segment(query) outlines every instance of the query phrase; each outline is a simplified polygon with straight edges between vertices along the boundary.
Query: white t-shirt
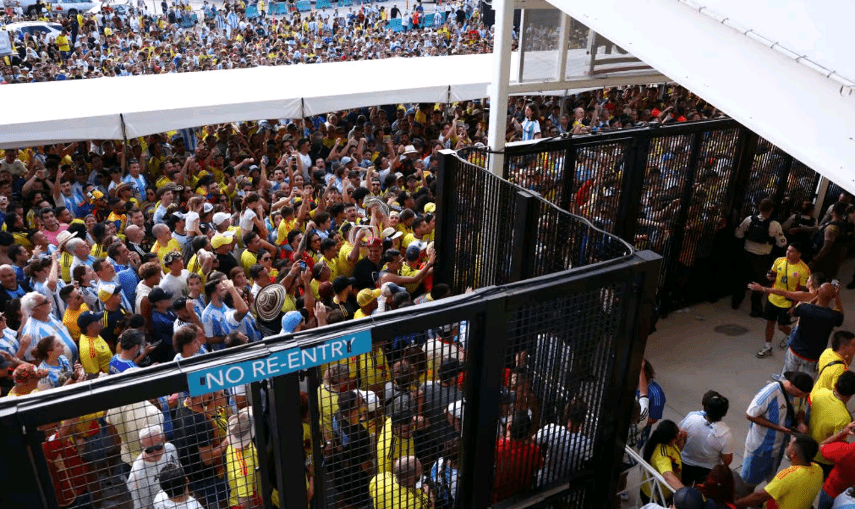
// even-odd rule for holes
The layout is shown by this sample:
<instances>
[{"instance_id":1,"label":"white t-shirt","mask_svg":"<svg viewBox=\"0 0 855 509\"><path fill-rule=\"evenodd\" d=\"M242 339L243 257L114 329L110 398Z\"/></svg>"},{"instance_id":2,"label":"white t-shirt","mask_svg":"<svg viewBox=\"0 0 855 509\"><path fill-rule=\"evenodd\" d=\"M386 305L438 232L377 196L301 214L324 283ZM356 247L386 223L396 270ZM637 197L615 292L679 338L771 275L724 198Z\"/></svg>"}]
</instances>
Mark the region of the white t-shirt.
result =
<instances>
[{"instance_id":1,"label":"white t-shirt","mask_svg":"<svg viewBox=\"0 0 855 509\"><path fill-rule=\"evenodd\" d=\"M204 509L191 495L183 502L175 502L171 501L165 492L161 491L155 497L153 503L153 509Z\"/></svg>"},{"instance_id":2,"label":"white t-shirt","mask_svg":"<svg viewBox=\"0 0 855 509\"><path fill-rule=\"evenodd\" d=\"M547 449L543 468L538 473L538 484L547 483L565 477L572 471L582 468L584 462L590 459L593 454L591 439L580 433L573 433L564 426L553 424L547 424L535 435L535 441L539 447Z\"/></svg>"},{"instance_id":3,"label":"white t-shirt","mask_svg":"<svg viewBox=\"0 0 855 509\"><path fill-rule=\"evenodd\" d=\"M174 276L171 272L164 275L161 280L158 286L171 295L170 301L170 305L177 299L188 294L187 285L187 279L190 273L187 269L182 269L182 270L179 276Z\"/></svg>"},{"instance_id":4,"label":"white t-shirt","mask_svg":"<svg viewBox=\"0 0 855 509\"><path fill-rule=\"evenodd\" d=\"M185 231L189 231L198 230L200 217L198 212L191 211L186 214L185 221Z\"/></svg>"},{"instance_id":5,"label":"white t-shirt","mask_svg":"<svg viewBox=\"0 0 855 509\"><path fill-rule=\"evenodd\" d=\"M131 466L142 450L139 440L139 431L147 427L154 426L163 427L163 415L161 411L147 400L112 409L107 412L106 421L114 426L122 441L121 446L121 460Z\"/></svg>"},{"instance_id":6,"label":"white t-shirt","mask_svg":"<svg viewBox=\"0 0 855 509\"><path fill-rule=\"evenodd\" d=\"M142 452L134 462L129 475L127 483L128 489L133 499L135 509L143 509L151 507L154 498L160 490L159 477L159 473L161 468L170 463L178 463L179 459L175 446L168 442L164 444L164 450L160 459L155 463L144 461Z\"/></svg>"},{"instance_id":7,"label":"white t-shirt","mask_svg":"<svg viewBox=\"0 0 855 509\"><path fill-rule=\"evenodd\" d=\"M680 423L679 428L686 431L688 436L686 443L681 452L681 457L683 464L711 469L721 463L721 455L733 454L734 448L734 441L730 428L722 421L712 423L708 422L703 411L695 411L689 413Z\"/></svg>"},{"instance_id":8,"label":"white t-shirt","mask_svg":"<svg viewBox=\"0 0 855 509\"><path fill-rule=\"evenodd\" d=\"M247 209L241 214L240 219L239 225L243 234L244 233L254 230L253 229L254 224L253 221L257 216L255 212L251 209Z\"/></svg>"}]
</instances>

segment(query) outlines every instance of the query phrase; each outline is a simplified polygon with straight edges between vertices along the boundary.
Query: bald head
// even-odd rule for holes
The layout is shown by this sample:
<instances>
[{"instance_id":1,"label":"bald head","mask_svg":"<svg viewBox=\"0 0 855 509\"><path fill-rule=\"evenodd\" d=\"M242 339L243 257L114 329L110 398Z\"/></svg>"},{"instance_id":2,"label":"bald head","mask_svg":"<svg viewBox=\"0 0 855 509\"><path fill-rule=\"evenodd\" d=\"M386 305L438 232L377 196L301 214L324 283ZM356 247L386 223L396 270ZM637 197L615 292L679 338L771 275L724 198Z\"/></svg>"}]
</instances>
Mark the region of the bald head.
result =
<instances>
[{"instance_id":1,"label":"bald head","mask_svg":"<svg viewBox=\"0 0 855 509\"><path fill-rule=\"evenodd\" d=\"M396 461L393 468L393 472L399 484L406 487L414 487L419 478L422 476L422 468L419 460L414 456L401 457Z\"/></svg>"},{"instance_id":2,"label":"bald head","mask_svg":"<svg viewBox=\"0 0 855 509\"><path fill-rule=\"evenodd\" d=\"M132 242L138 243L143 239L144 233L142 229L138 226L133 224L127 226L125 230L125 234L127 239Z\"/></svg>"},{"instance_id":3,"label":"bald head","mask_svg":"<svg viewBox=\"0 0 855 509\"><path fill-rule=\"evenodd\" d=\"M835 297L837 290L831 283L823 283L820 287L817 293L818 304L823 306L827 306Z\"/></svg>"}]
</instances>

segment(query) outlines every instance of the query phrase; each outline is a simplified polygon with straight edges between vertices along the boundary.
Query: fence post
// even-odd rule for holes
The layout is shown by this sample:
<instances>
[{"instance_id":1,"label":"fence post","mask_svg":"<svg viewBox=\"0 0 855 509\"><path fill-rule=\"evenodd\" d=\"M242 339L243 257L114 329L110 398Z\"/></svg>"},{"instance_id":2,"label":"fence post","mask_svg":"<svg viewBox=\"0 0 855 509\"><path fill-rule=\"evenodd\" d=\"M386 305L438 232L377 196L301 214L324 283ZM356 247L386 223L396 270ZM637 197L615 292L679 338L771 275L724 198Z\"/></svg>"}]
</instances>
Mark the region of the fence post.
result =
<instances>
[{"instance_id":1,"label":"fence post","mask_svg":"<svg viewBox=\"0 0 855 509\"><path fill-rule=\"evenodd\" d=\"M439 167L437 173L437 216L436 227L438 231L435 237L435 250L443 255L437 258L436 276L438 281L447 284L456 292L463 292L457 281L453 280L454 263L458 260L457 251L458 247L455 239L456 235L457 215L457 196L455 192L457 171L459 162L455 153L450 150L444 149L439 152Z\"/></svg>"},{"instance_id":2,"label":"fence post","mask_svg":"<svg viewBox=\"0 0 855 509\"><path fill-rule=\"evenodd\" d=\"M565 150L565 162L564 166L561 193L558 199L558 204L561 209L573 212L572 206L573 194L576 182L575 168L577 148L573 143ZM572 143L572 137L567 141Z\"/></svg>"},{"instance_id":3,"label":"fence post","mask_svg":"<svg viewBox=\"0 0 855 509\"><path fill-rule=\"evenodd\" d=\"M487 299L485 312L477 317L471 325L468 343L468 354L469 358L465 396L462 437L463 453L463 470L468 476L463 481L460 508L483 509L491 505L492 480L494 467L502 372L504 364L509 334L507 328L508 319L504 296L495 296Z\"/></svg>"},{"instance_id":4,"label":"fence post","mask_svg":"<svg viewBox=\"0 0 855 509\"><path fill-rule=\"evenodd\" d=\"M611 503L606 497L615 495L617 490L626 441L626 436L617 436L617 430L629 430L634 405L621 403L633 401L647 339L662 259L659 255L649 250L637 252L635 259L642 262L637 264L634 280L629 286L623 305L625 311L620 333L615 336L624 339L624 343L615 345L615 364L611 374L611 379L606 386L608 393L604 400L614 402L613 412L605 411L606 420L598 443L601 450L594 450L594 457L612 458L598 463L599 471L595 473L595 479L608 479L608 490L596 490L592 501L586 506L591 507L610 507Z\"/></svg>"},{"instance_id":5,"label":"fence post","mask_svg":"<svg viewBox=\"0 0 855 509\"><path fill-rule=\"evenodd\" d=\"M730 208L728 216L729 223L735 227L743 218L742 207L745 197L748 182L750 179L755 155L757 151L759 136L749 129L742 127L740 131L739 151L733 176L730 183L730 188L728 194Z\"/></svg>"},{"instance_id":6,"label":"fence post","mask_svg":"<svg viewBox=\"0 0 855 509\"><path fill-rule=\"evenodd\" d=\"M630 244L635 246L635 236L637 229L638 216L646 171L651 138L650 129L639 131L637 136L633 137L631 146L625 155L623 178L621 185L620 203L618 209L614 234L619 236Z\"/></svg>"},{"instance_id":7,"label":"fence post","mask_svg":"<svg viewBox=\"0 0 855 509\"><path fill-rule=\"evenodd\" d=\"M516 282L534 277L536 265L536 255L539 212L539 197L528 191L519 190L515 194L515 214L511 265L510 282ZM507 246L497 246L499 258L501 260L501 251L506 250Z\"/></svg>"},{"instance_id":8,"label":"fence post","mask_svg":"<svg viewBox=\"0 0 855 509\"><path fill-rule=\"evenodd\" d=\"M299 407L300 396L299 373L292 373L270 379L271 388L269 392L271 397L270 408L273 425L271 430L273 442L277 484L280 497L280 507L297 508L307 507L307 494L305 481L297 475L305 475L305 463L303 458L302 435L302 425L299 412L294 409ZM323 492L319 496L324 497Z\"/></svg>"},{"instance_id":9,"label":"fence post","mask_svg":"<svg viewBox=\"0 0 855 509\"><path fill-rule=\"evenodd\" d=\"M307 376L309 407L309 415L312 438L312 448L314 472L314 502L313 507L316 509L326 509L326 485L327 481L324 463L324 452L322 446L324 442L324 436L320 424L320 409L318 397L318 389L320 385L320 381L319 372L321 368L316 367L307 370Z\"/></svg>"},{"instance_id":10,"label":"fence post","mask_svg":"<svg viewBox=\"0 0 855 509\"><path fill-rule=\"evenodd\" d=\"M257 456L259 471L264 473L269 472L267 449L267 445L272 436L272 430L266 417L263 412L261 385L267 382L262 382L251 383L251 392L252 412L254 417L255 433L255 444L258 452ZM260 475L261 495L265 508L268 509L273 507L271 499L272 490L270 486L269 475Z\"/></svg>"}]
</instances>

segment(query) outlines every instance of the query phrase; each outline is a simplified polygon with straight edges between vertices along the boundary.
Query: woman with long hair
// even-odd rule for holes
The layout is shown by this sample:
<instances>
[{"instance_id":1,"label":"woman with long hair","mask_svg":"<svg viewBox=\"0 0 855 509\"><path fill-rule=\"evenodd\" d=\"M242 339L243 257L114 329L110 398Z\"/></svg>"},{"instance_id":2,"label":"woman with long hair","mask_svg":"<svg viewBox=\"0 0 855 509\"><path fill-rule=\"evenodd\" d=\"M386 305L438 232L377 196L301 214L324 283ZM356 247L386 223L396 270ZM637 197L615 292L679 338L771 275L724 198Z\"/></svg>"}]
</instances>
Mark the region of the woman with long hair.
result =
<instances>
[{"instance_id":1,"label":"woman with long hair","mask_svg":"<svg viewBox=\"0 0 855 509\"><path fill-rule=\"evenodd\" d=\"M32 354L35 360L40 362L37 369L42 369L47 371L48 375L39 382L38 389L43 390L54 388L70 382L72 374L72 366L67 357L63 355L64 345L60 339L52 335L41 338L33 349Z\"/></svg>"},{"instance_id":2,"label":"woman with long hair","mask_svg":"<svg viewBox=\"0 0 855 509\"><path fill-rule=\"evenodd\" d=\"M682 474L682 466L680 454L681 448L685 442L686 434L680 430L676 423L670 420L664 420L658 424L645 445L643 451L643 460L652 466L665 480L668 486L661 486L662 493L666 500L665 505L669 505L674 492L684 486L681 480ZM650 502L652 490L652 484L656 482L644 472L640 495L643 503L646 504Z\"/></svg>"}]
</instances>

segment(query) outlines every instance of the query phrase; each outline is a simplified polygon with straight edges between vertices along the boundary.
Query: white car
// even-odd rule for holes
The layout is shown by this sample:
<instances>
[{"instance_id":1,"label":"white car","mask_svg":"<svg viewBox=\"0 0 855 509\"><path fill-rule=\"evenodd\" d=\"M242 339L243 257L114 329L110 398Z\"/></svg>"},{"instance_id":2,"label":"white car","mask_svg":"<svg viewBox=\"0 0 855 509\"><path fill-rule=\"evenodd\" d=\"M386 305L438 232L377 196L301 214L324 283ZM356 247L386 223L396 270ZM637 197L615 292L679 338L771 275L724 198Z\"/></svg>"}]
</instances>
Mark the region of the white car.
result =
<instances>
[{"instance_id":1,"label":"white car","mask_svg":"<svg viewBox=\"0 0 855 509\"><path fill-rule=\"evenodd\" d=\"M23 34L28 34L32 37L36 37L41 34L45 35L47 39L55 39L62 32L62 27L59 23L35 21L26 21L7 24L2 28L8 32L13 32L16 39L23 40Z\"/></svg>"},{"instance_id":2,"label":"white car","mask_svg":"<svg viewBox=\"0 0 855 509\"><path fill-rule=\"evenodd\" d=\"M101 5L99 2L87 0L59 0L50 2L51 6L51 10L54 14L70 16L74 16L80 13L84 13L90 10L97 5Z\"/></svg>"}]
</instances>

